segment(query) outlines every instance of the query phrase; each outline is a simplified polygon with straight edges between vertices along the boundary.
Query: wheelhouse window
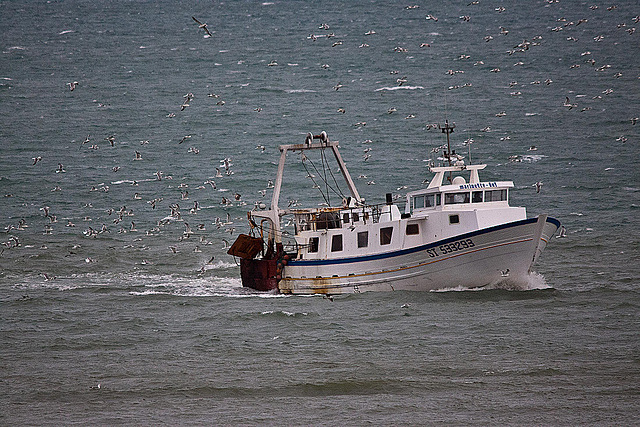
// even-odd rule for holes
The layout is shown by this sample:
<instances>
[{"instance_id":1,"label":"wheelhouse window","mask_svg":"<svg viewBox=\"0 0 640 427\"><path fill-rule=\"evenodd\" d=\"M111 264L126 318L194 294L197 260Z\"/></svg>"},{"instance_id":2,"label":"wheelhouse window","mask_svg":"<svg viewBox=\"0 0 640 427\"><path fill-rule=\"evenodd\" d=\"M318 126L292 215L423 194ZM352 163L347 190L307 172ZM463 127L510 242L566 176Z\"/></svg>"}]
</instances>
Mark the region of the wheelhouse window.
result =
<instances>
[{"instance_id":1,"label":"wheelhouse window","mask_svg":"<svg viewBox=\"0 0 640 427\"><path fill-rule=\"evenodd\" d=\"M440 192L439 194L434 194L415 196L413 199L413 209L420 209L425 207L429 208L434 207L440 204L441 196Z\"/></svg>"},{"instance_id":2,"label":"wheelhouse window","mask_svg":"<svg viewBox=\"0 0 640 427\"><path fill-rule=\"evenodd\" d=\"M349 213L344 213L343 216L343 222L344 224L348 224L349 222Z\"/></svg>"},{"instance_id":3,"label":"wheelhouse window","mask_svg":"<svg viewBox=\"0 0 640 427\"><path fill-rule=\"evenodd\" d=\"M486 202L497 201L506 201L507 199L507 192L506 188L501 190L497 190L485 191L485 200Z\"/></svg>"},{"instance_id":4,"label":"wheelhouse window","mask_svg":"<svg viewBox=\"0 0 640 427\"><path fill-rule=\"evenodd\" d=\"M358 248L364 248L368 247L368 231L364 231L362 232L358 232L357 236L357 240Z\"/></svg>"},{"instance_id":5,"label":"wheelhouse window","mask_svg":"<svg viewBox=\"0 0 640 427\"><path fill-rule=\"evenodd\" d=\"M462 193L445 193L445 204L456 204L469 203L470 199L470 194L469 192L466 192Z\"/></svg>"},{"instance_id":6,"label":"wheelhouse window","mask_svg":"<svg viewBox=\"0 0 640 427\"><path fill-rule=\"evenodd\" d=\"M343 237L341 234L337 234L332 236L332 240L331 251L334 252L342 251L343 249Z\"/></svg>"},{"instance_id":7,"label":"wheelhouse window","mask_svg":"<svg viewBox=\"0 0 640 427\"><path fill-rule=\"evenodd\" d=\"M414 223L415 224L407 224L406 229L406 235L418 235L419 233L419 225Z\"/></svg>"},{"instance_id":8,"label":"wheelhouse window","mask_svg":"<svg viewBox=\"0 0 640 427\"><path fill-rule=\"evenodd\" d=\"M387 245L391 243L392 235L393 231L393 227L386 227L380 229L380 245Z\"/></svg>"},{"instance_id":9,"label":"wheelhouse window","mask_svg":"<svg viewBox=\"0 0 640 427\"><path fill-rule=\"evenodd\" d=\"M481 191L474 191L472 194L472 202L475 203L481 203L483 200L483 192Z\"/></svg>"},{"instance_id":10,"label":"wheelhouse window","mask_svg":"<svg viewBox=\"0 0 640 427\"><path fill-rule=\"evenodd\" d=\"M425 207L425 196L418 196L414 197L414 209L419 209Z\"/></svg>"},{"instance_id":11,"label":"wheelhouse window","mask_svg":"<svg viewBox=\"0 0 640 427\"><path fill-rule=\"evenodd\" d=\"M308 252L313 253L314 253L318 252L319 244L319 238L317 237L312 237L309 239L309 243Z\"/></svg>"},{"instance_id":12,"label":"wheelhouse window","mask_svg":"<svg viewBox=\"0 0 640 427\"><path fill-rule=\"evenodd\" d=\"M359 214L355 212L354 211L351 215L352 217L352 221L354 222L358 222L359 220Z\"/></svg>"},{"instance_id":13,"label":"wheelhouse window","mask_svg":"<svg viewBox=\"0 0 640 427\"><path fill-rule=\"evenodd\" d=\"M460 223L460 219L458 214L453 214L455 215L449 215L449 223L453 225L454 224L458 224Z\"/></svg>"}]
</instances>

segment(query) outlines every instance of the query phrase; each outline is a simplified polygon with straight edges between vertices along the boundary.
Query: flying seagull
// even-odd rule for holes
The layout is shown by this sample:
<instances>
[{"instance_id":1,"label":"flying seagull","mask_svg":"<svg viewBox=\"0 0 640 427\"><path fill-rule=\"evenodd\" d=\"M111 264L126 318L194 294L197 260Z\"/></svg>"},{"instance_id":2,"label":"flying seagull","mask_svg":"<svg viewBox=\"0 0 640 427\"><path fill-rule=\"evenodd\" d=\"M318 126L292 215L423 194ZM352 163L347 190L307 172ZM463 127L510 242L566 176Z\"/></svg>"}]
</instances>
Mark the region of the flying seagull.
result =
<instances>
[{"instance_id":1,"label":"flying seagull","mask_svg":"<svg viewBox=\"0 0 640 427\"><path fill-rule=\"evenodd\" d=\"M199 25L199 28L202 28L205 32L206 33L205 37L211 37L212 35L210 31L208 30L207 25L206 23L202 23L197 19L194 17L191 18Z\"/></svg>"}]
</instances>

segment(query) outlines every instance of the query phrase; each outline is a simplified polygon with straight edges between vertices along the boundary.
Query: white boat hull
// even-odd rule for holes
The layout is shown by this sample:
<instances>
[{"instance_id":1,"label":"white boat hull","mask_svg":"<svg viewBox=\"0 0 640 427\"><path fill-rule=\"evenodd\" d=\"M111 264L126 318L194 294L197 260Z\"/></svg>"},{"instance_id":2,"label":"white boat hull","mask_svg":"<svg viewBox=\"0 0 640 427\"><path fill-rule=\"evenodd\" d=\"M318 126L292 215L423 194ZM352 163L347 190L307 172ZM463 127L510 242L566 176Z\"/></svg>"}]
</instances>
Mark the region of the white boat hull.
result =
<instances>
[{"instance_id":1,"label":"white boat hull","mask_svg":"<svg viewBox=\"0 0 640 427\"><path fill-rule=\"evenodd\" d=\"M278 284L279 292L297 294L340 294L370 291L383 291L402 290L427 291L450 288L477 288L502 282L523 280L530 272L533 265L560 224L557 220L541 215L535 218L512 222L467 233L419 246L374 255L316 260L292 260L283 268L282 277Z\"/></svg>"}]
</instances>

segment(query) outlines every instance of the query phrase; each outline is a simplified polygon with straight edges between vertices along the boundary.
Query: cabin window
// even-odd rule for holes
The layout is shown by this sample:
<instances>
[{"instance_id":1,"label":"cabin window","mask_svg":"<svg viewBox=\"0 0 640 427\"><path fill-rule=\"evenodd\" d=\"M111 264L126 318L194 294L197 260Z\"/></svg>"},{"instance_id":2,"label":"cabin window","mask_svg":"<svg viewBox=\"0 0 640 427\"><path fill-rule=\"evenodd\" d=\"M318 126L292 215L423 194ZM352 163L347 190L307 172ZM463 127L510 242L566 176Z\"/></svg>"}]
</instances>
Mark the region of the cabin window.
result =
<instances>
[{"instance_id":1,"label":"cabin window","mask_svg":"<svg viewBox=\"0 0 640 427\"><path fill-rule=\"evenodd\" d=\"M469 191L464 193L445 193L445 204L456 204L469 203L470 199L470 195Z\"/></svg>"},{"instance_id":2,"label":"cabin window","mask_svg":"<svg viewBox=\"0 0 640 427\"><path fill-rule=\"evenodd\" d=\"M344 224L348 224L349 222L349 215L348 213L344 213L343 216L343 222Z\"/></svg>"},{"instance_id":3,"label":"cabin window","mask_svg":"<svg viewBox=\"0 0 640 427\"><path fill-rule=\"evenodd\" d=\"M393 227L386 227L380 229L380 245L387 245L391 243L391 240L393 231Z\"/></svg>"},{"instance_id":4,"label":"cabin window","mask_svg":"<svg viewBox=\"0 0 640 427\"><path fill-rule=\"evenodd\" d=\"M343 236L340 234L332 236L332 240L331 251L334 252L342 251L343 249Z\"/></svg>"},{"instance_id":5,"label":"cabin window","mask_svg":"<svg viewBox=\"0 0 640 427\"><path fill-rule=\"evenodd\" d=\"M414 223L415 224L407 224L406 229L406 235L418 235L419 233L419 225Z\"/></svg>"},{"instance_id":6,"label":"cabin window","mask_svg":"<svg viewBox=\"0 0 640 427\"><path fill-rule=\"evenodd\" d=\"M425 198L425 206L428 207L434 207L435 205L435 195L431 194L433 195L427 195Z\"/></svg>"},{"instance_id":7,"label":"cabin window","mask_svg":"<svg viewBox=\"0 0 640 427\"><path fill-rule=\"evenodd\" d=\"M312 237L309 239L309 243L308 252L313 253L314 253L318 252L319 244L319 238L317 237Z\"/></svg>"},{"instance_id":8,"label":"cabin window","mask_svg":"<svg viewBox=\"0 0 640 427\"><path fill-rule=\"evenodd\" d=\"M481 203L483 200L483 192L481 191L474 191L472 194L472 202L475 203Z\"/></svg>"},{"instance_id":9,"label":"cabin window","mask_svg":"<svg viewBox=\"0 0 640 427\"><path fill-rule=\"evenodd\" d=\"M364 248L368 247L368 231L364 231L362 232L358 232L357 236L357 240L358 248Z\"/></svg>"},{"instance_id":10,"label":"cabin window","mask_svg":"<svg viewBox=\"0 0 640 427\"><path fill-rule=\"evenodd\" d=\"M316 222L316 229L333 229L341 227L340 221L340 217L338 213L328 212L323 212L318 215Z\"/></svg>"},{"instance_id":11,"label":"cabin window","mask_svg":"<svg viewBox=\"0 0 640 427\"><path fill-rule=\"evenodd\" d=\"M437 193L436 196L436 205L438 206L442 204L441 201L441 193Z\"/></svg>"},{"instance_id":12,"label":"cabin window","mask_svg":"<svg viewBox=\"0 0 640 427\"><path fill-rule=\"evenodd\" d=\"M459 224L460 222L459 215L457 214L453 214L455 215L449 215L449 223L452 224Z\"/></svg>"},{"instance_id":13,"label":"cabin window","mask_svg":"<svg viewBox=\"0 0 640 427\"><path fill-rule=\"evenodd\" d=\"M496 190L486 191L485 194L485 201L489 202L492 201L506 201L507 199L507 191L508 190L505 189L501 190Z\"/></svg>"},{"instance_id":14,"label":"cabin window","mask_svg":"<svg viewBox=\"0 0 640 427\"><path fill-rule=\"evenodd\" d=\"M423 196L417 196L415 197L414 198L414 209L419 209L425 207L425 197Z\"/></svg>"},{"instance_id":15,"label":"cabin window","mask_svg":"<svg viewBox=\"0 0 640 427\"><path fill-rule=\"evenodd\" d=\"M355 212L353 213L352 214L352 221L354 222L358 222L359 220L359 214Z\"/></svg>"}]
</instances>

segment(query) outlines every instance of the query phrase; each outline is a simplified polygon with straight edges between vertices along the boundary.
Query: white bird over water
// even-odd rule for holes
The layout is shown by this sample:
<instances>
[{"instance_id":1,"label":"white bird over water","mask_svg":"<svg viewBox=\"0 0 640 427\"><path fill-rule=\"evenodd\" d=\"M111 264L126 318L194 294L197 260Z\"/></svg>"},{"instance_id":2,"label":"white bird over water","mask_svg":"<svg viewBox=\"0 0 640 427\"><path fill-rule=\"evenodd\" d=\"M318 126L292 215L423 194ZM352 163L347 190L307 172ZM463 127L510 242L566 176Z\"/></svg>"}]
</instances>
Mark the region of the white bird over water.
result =
<instances>
[{"instance_id":1,"label":"white bird over water","mask_svg":"<svg viewBox=\"0 0 640 427\"><path fill-rule=\"evenodd\" d=\"M562 225L559 233L556 237L557 238L565 238L566 236L566 229L564 225Z\"/></svg>"},{"instance_id":2,"label":"white bird over water","mask_svg":"<svg viewBox=\"0 0 640 427\"><path fill-rule=\"evenodd\" d=\"M188 223L184 222L185 230L183 234L188 237L189 235L193 234L193 230L192 232L191 228Z\"/></svg>"},{"instance_id":3,"label":"white bird over water","mask_svg":"<svg viewBox=\"0 0 640 427\"><path fill-rule=\"evenodd\" d=\"M569 97L566 97L565 103L563 105L564 107L568 107L569 109L570 110L578 106L575 103L573 104L571 103Z\"/></svg>"},{"instance_id":4,"label":"white bird over water","mask_svg":"<svg viewBox=\"0 0 640 427\"><path fill-rule=\"evenodd\" d=\"M206 33L204 37L207 38L212 37L212 35L210 31L208 30L207 25L206 23L203 23L194 17L191 18L198 24L199 28L203 29L205 32Z\"/></svg>"},{"instance_id":5,"label":"white bird over water","mask_svg":"<svg viewBox=\"0 0 640 427\"><path fill-rule=\"evenodd\" d=\"M543 183L539 181L537 182L532 186L535 186L536 190L536 193L540 193L541 189L541 188L543 184Z\"/></svg>"}]
</instances>

